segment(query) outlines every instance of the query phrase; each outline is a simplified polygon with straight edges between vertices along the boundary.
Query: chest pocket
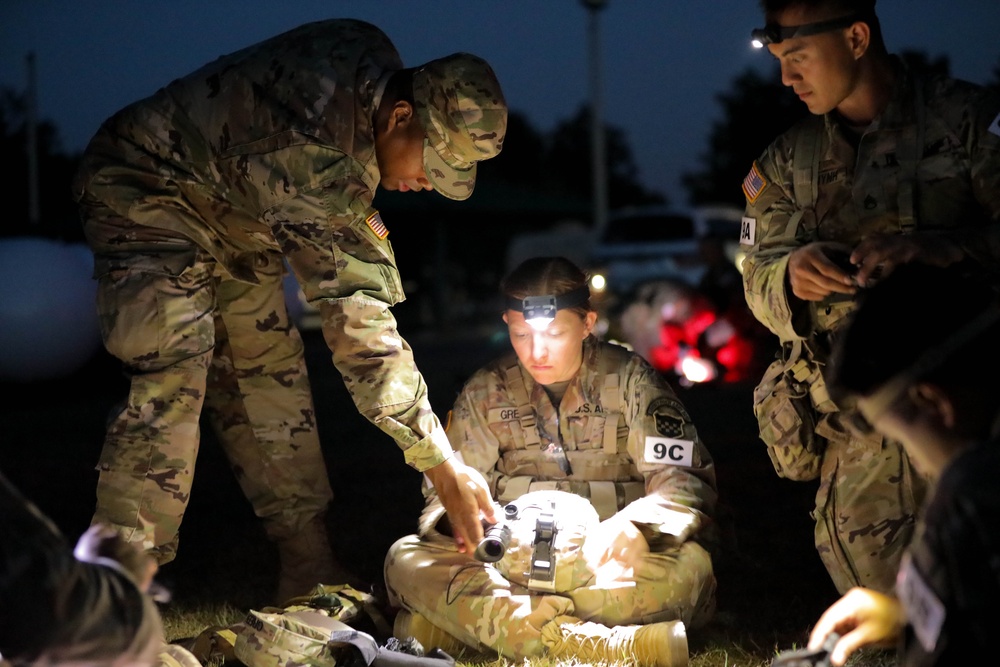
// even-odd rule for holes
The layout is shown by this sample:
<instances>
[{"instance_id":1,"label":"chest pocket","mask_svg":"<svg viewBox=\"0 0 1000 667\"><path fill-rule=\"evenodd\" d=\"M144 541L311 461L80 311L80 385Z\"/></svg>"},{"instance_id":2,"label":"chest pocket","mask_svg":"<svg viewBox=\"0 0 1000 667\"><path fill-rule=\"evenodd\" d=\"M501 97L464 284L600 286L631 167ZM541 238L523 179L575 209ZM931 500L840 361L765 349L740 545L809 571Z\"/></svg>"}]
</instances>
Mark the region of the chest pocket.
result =
<instances>
[{"instance_id":1,"label":"chest pocket","mask_svg":"<svg viewBox=\"0 0 1000 667\"><path fill-rule=\"evenodd\" d=\"M621 391L619 383L619 377L617 373L606 373L601 389L601 403L604 410L601 414L591 414L588 419L589 436L586 440L591 443L600 443L604 454L611 456L626 450L628 431L621 409Z\"/></svg>"}]
</instances>

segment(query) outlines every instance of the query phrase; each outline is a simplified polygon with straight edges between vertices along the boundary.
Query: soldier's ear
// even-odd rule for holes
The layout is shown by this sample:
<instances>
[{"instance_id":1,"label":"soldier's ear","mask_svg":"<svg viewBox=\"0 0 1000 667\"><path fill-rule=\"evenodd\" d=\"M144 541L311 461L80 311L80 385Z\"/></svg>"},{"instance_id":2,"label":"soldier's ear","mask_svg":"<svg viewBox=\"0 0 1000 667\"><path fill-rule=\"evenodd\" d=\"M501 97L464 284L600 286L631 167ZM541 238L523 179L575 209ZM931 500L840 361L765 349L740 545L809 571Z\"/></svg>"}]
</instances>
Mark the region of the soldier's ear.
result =
<instances>
[{"instance_id":1,"label":"soldier's ear","mask_svg":"<svg viewBox=\"0 0 1000 667\"><path fill-rule=\"evenodd\" d=\"M855 21L847 30L847 34L848 42L855 60L860 59L867 51L871 42L871 29L867 22L861 21Z\"/></svg>"},{"instance_id":2,"label":"soldier's ear","mask_svg":"<svg viewBox=\"0 0 1000 667\"><path fill-rule=\"evenodd\" d=\"M933 417L948 429L954 429L957 422L955 408L949 395L938 385L928 382L921 381L909 387L907 392L910 400L919 408L921 413Z\"/></svg>"},{"instance_id":3,"label":"soldier's ear","mask_svg":"<svg viewBox=\"0 0 1000 667\"><path fill-rule=\"evenodd\" d=\"M411 104L404 100L399 100L393 104L389 120L389 129L396 127L402 129L407 127L416 120L417 124L419 122L416 118L415 110Z\"/></svg>"}]
</instances>

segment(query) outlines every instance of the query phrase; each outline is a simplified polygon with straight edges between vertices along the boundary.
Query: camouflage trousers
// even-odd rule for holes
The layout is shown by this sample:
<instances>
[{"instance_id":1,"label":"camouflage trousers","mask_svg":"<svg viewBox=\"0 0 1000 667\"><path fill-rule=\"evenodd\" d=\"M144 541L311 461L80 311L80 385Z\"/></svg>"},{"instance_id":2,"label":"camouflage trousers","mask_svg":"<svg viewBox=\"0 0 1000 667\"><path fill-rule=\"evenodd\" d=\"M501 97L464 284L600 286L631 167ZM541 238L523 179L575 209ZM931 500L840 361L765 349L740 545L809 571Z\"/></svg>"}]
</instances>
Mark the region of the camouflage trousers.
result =
<instances>
[{"instance_id":1,"label":"camouflage trousers","mask_svg":"<svg viewBox=\"0 0 1000 667\"><path fill-rule=\"evenodd\" d=\"M547 649L542 639L543 627L550 623L565 622L567 617L609 625L640 624L682 619L688 627L696 627L708 621L714 612L716 584L709 553L698 544L689 541L675 550L647 555L630 578L604 582L592 582L562 594L533 591L505 579L493 565L483 564L456 550L452 540L439 536L425 539L412 535L400 539L389 550L385 563L385 578L391 602L422 615L434 625L480 651L496 652L510 659L520 659L544 655Z\"/></svg>"},{"instance_id":2,"label":"camouflage trousers","mask_svg":"<svg viewBox=\"0 0 1000 667\"><path fill-rule=\"evenodd\" d=\"M912 539L920 510L927 491L927 482L913 467L901 445L875 434L863 437L852 434L842 423L843 413L824 415L816 431L828 440L822 457L820 479L814 512L816 548L836 587L843 594L853 586L863 586L888 594L894 593L896 576L905 549Z\"/></svg>"},{"instance_id":3,"label":"camouflage trousers","mask_svg":"<svg viewBox=\"0 0 1000 667\"><path fill-rule=\"evenodd\" d=\"M199 446L202 413L215 431L241 487L272 541L291 536L328 507L332 494L318 438L301 337L288 318L282 284L284 265L279 253L258 253L255 267L262 283L254 285L234 280L192 242L169 231L135 225L99 205L85 211L85 232L95 256L100 321L105 348L123 362L131 383L126 401L111 414L98 467L100 472L94 521L113 526L131 542L138 542L162 564L175 558L178 533L189 499Z\"/></svg>"}]
</instances>

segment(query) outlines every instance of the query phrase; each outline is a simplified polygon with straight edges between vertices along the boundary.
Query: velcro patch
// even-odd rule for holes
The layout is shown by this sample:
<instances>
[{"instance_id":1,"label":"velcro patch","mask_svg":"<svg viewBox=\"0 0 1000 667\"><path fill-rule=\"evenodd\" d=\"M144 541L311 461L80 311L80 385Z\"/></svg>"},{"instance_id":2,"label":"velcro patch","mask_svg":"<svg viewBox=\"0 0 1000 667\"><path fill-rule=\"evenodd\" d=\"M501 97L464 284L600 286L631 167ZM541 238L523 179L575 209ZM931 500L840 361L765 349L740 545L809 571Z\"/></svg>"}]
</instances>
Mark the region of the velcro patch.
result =
<instances>
[{"instance_id":1,"label":"velcro patch","mask_svg":"<svg viewBox=\"0 0 1000 667\"><path fill-rule=\"evenodd\" d=\"M755 244L756 224L756 219L749 217L743 217L741 221L739 243L742 245L749 245L751 246Z\"/></svg>"},{"instance_id":2,"label":"velcro patch","mask_svg":"<svg viewBox=\"0 0 1000 667\"><path fill-rule=\"evenodd\" d=\"M378 211L375 211L366 218L366 223L380 240L384 240L388 236L389 232L382 221L382 220Z\"/></svg>"},{"instance_id":3,"label":"velcro patch","mask_svg":"<svg viewBox=\"0 0 1000 667\"><path fill-rule=\"evenodd\" d=\"M488 412L488 423L492 424L511 421L515 421L519 419L518 409L515 407L502 407L498 408L490 408Z\"/></svg>"},{"instance_id":4,"label":"velcro patch","mask_svg":"<svg viewBox=\"0 0 1000 667\"><path fill-rule=\"evenodd\" d=\"M945 607L933 589L927 584L914 565L910 556L906 554L897 575L897 594L905 609L910 623L921 645L928 654L935 650L946 615Z\"/></svg>"},{"instance_id":5,"label":"velcro patch","mask_svg":"<svg viewBox=\"0 0 1000 667\"><path fill-rule=\"evenodd\" d=\"M990 125L988 131L996 135L1000 136L1000 113L994 119Z\"/></svg>"},{"instance_id":6,"label":"velcro patch","mask_svg":"<svg viewBox=\"0 0 1000 667\"><path fill-rule=\"evenodd\" d=\"M767 181L763 176L755 160L750 171L744 179L742 184L742 188L746 198L750 204L753 204L768 185Z\"/></svg>"},{"instance_id":7,"label":"velcro patch","mask_svg":"<svg viewBox=\"0 0 1000 667\"><path fill-rule=\"evenodd\" d=\"M693 465L694 441L651 436L647 436L645 442L643 460L647 463L665 464L690 467Z\"/></svg>"}]
</instances>

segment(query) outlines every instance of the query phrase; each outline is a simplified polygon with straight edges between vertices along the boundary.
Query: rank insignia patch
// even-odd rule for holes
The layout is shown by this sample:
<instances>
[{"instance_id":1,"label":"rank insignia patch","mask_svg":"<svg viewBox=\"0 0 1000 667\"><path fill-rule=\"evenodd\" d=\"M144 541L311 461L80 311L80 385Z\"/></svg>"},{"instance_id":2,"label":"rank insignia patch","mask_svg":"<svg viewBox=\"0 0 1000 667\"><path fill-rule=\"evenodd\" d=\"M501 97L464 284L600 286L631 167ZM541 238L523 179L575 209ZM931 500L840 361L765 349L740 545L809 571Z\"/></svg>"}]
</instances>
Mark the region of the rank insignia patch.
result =
<instances>
[{"instance_id":1,"label":"rank insignia patch","mask_svg":"<svg viewBox=\"0 0 1000 667\"><path fill-rule=\"evenodd\" d=\"M749 203L753 204L768 184L766 180L761 174L756 161L752 164L752 168L743 181L742 188L745 195Z\"/></svg>"},{"instance_id":2,"label":"rank insignia patch","mask_svg":"<svg viewBox=\"0 0 1000 667\"><path fill-rule=\"evenodd\" d=\"M388 236L389 232L382 221L379 212L375 211L366 219L366 223L380 240L384 240Z\"/></svg>"}]
</instances>

